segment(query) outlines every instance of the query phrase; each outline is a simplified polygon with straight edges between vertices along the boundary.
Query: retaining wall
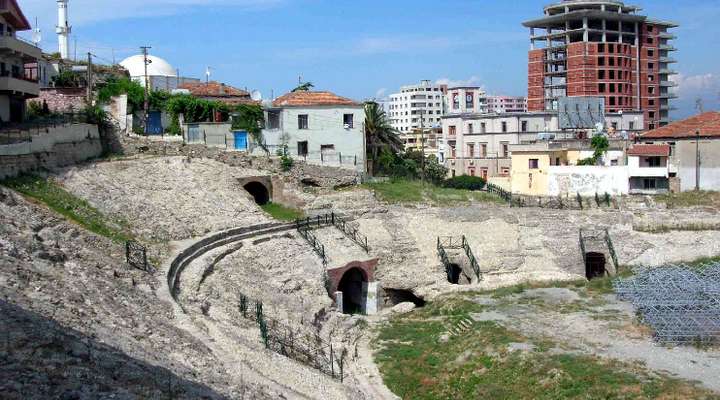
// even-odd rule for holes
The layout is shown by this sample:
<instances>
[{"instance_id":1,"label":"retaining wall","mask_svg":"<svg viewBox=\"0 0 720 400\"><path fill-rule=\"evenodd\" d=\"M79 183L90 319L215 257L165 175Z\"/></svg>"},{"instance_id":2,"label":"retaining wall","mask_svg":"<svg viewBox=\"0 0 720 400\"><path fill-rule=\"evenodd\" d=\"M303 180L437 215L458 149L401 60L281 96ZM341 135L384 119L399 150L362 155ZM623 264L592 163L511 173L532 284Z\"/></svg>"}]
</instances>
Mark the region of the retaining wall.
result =
<instances>
[{"instance_id":1,"label":"retaining wall","mask_svg":"<svg viewBox=\"0 0 720 400\"><path fill-rule=\"evenodd\" d=\"M28 141L4 145L0 145L0 179L14 177L20 174L41 169L51 169L75 164L99 156L103 150L99 131L97 125L83 124L68 124L46 129L44 133L32 135Z\"/></svg>"}]
</instances>

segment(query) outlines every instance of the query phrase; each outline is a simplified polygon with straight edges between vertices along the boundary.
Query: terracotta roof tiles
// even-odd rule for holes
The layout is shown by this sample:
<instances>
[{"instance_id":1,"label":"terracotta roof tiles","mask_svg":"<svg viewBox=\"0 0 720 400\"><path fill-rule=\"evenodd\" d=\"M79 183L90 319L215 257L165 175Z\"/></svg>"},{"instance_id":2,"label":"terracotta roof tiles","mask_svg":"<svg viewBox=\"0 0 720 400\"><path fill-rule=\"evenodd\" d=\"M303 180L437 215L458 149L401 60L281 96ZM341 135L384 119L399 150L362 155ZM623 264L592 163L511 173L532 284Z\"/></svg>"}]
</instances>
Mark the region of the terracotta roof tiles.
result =
<instances>
[{"instance_id":1,"label":"terracotta roof tiles","mask_svg":"<svg viewBox=\"0 0 720 400\"><path fill-rule=\"evenodd\" d=\"M214 81L206 83L204 82L187 82L178 86L179 89L184 89L189 90L192 95L199 97L243 97L250 98L250 94L246 91Z\"/></svg>"},{"instance_id":2,"label":"terracotta roof tiles","mask_svg":"<svg viewBox=\"0 0 720 400\"><path fill-rule=\"evenodd\" d=\"M339 96L327 91L300 91L296 92L291 92L279 97L273 101L273 107L291 107L314 106L329 106L333 105L344 106L360 106L360 103L356 102L353 100Z\"/></svg>"},{"instance_id":3,"label":"terracotta roof tiles","mask_svg":"<svg viewBox=\"0 0 720 400\"><path fill-rule=\"evenodd\" d=\"M711 137L720 138L720 112L707 112L684 120L675 122L663 127L649 131L641 136L642 140L651 139L681 139L694 138L699 131L701 137Z\"/></svg>"},{"instance_id":4,"label":"terracotta roof tiles","mask_svg":"<svg viewBox=\"0 0 720 400\"><path fill-rule=\"evenodd\" d=\"M627 154L629 156L661 156L668 157L670 154L670 146L665 144L658 144L660 145L652 144L638 144L628 149Z\"/></svg>"}]
</instances>

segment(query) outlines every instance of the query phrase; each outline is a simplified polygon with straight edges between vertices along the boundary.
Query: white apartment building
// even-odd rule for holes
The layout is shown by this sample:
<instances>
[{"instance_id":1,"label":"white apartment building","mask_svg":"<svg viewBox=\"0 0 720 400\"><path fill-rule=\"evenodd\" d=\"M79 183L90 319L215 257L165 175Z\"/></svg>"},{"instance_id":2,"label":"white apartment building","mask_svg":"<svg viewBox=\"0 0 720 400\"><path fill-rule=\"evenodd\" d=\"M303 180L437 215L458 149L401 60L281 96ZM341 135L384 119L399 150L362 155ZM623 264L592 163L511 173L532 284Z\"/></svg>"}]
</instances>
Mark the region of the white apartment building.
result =
<instances>
[{"instance_id":1,"label":"white apartment building","mask_svg":"<svg viewBox=\"0 0 720 400\"><path fill-rule=\"evenodd\" d=\"M528 111L527 97L515 96L487 96L486 100L488 112L501 114L502 113L519 113Z\"/></svg>"},{"instance_id":2,"label":"white apartment building","mask_svg":"<svg viewBox=\"0 0 720 400\"><path fill-rule=\"evenodd\" d=\"M477 113L482 114L488 113L488 106L485 92L479 87L472 86L468 87L454 87L448 89L446 98L448 106L447 114Z\"/></svg>"},{"instance_id":3,"label":"white apartment building","mask_svg":"<svg viewBox=\"0 0 720 400\"><path fill-rule=\"evenodd\" d=\"M410 134L417 129L424 128L428 129L441 126L442 122L441 118L446 113L445 96L447 89L447 85L437 85L428 80L423 80L419 84L403 86L399 93L393 94L389 96L389 101L387 105L387 114L392 126L402 134Z\"/></svg>"}]
</instances>

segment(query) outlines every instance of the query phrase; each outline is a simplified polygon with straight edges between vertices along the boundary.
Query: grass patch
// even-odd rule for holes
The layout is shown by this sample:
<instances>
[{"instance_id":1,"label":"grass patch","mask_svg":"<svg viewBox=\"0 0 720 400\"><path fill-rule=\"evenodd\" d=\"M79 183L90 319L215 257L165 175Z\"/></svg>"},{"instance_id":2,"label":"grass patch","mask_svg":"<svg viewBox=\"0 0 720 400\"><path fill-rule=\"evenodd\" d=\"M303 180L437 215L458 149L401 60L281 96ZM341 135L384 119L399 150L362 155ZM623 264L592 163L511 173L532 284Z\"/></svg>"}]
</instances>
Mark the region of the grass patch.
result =
<instances>
[{"instance_id":1,"label":"grass patch","mask_svg":"<svg viewBox=\"0 0 720 400\"><path fill-rule=\"evenodd\" d=\"M475 322L469 331L445 341L438 340L456 320L468 317L470 313L483 311L486 307L456 295L433 302L411 313L395 317L380 327L376 342L376 359L385 383L394 393L405 399L433 400L438 399L599 399L697 398L718 398L688 382L649 372L640 366L573 354L549 354L546 349L554 347L555 343L528 337L490 321ZM535 349L528 351L510 351L509 343L525 343L535 345Z\"/></svg>"},{"instance_id":2,"label":"grass patch","mask_svg":"<svg viewBox=\"0 0 720 400\"><path fill-rule=\"evenodd\" d=\"M52 210L92 232L120 243L133 239L126 221L117 220L111 221L86 201L73 195L51 180L30 175L25 175L10 179L0 182L3 185L20 193L26 197L46 205Z\"/></svg>"},{"instance_id":3,"label":"grass patch","mask_svg":"<svg viewBox=\"0 0 720 400\"><path fill-rule=\"evenodd\" d=\"M440 187L429 183L424 184L420 181L416 181L397 179L385 182L367 183L363 186L374 191L380 200L393 204L430 204L436 206L444 206L471 203L472 202L484 202L500 204L504 204L504 201L496 195L485 192Z\"/></svg>"},{"instance_id":4,"label":"grass patch","mask_svg":"<svg viewBox=\"0 0 720 400\"><path fill-rule=\"evenodd\" d=\"M659 195L655 197L656 201L661 202L666 204L668 208L678 208L706 206L707 207L720 207L720 192L712 191L700 191L696 192L692 191L690 192L674 193Z\"/></svg>"},{"instance_id":5,"label":"grass patch","mask_svg":"<svg viewBox=\"0 0 720 400\"><path fill-rule=\"evenodd\" d=\"M261 206L263 210L277 220L284 221L294 221L304 217L304 213L300 210L284 206L284 205L271 202Z\"/></svg>"}]
</instances>

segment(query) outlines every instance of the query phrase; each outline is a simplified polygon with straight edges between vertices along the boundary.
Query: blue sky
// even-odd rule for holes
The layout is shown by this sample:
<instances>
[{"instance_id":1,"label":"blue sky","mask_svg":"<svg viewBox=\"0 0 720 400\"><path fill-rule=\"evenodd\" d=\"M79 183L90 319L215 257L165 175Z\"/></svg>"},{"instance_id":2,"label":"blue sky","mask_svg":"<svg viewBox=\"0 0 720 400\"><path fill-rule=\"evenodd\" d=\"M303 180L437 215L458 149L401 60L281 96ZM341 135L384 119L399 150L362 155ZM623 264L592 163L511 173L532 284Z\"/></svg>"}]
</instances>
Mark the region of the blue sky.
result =
<instances>
[{"instance_id":1,"label":"blue sky","mask_svg":"<svg viewBox=\"0 0 720 400\"><path fill-rule=\"evenodd\" d=\"M281 94L294 87L300 75L320 88L359 100L395 92L400 86L424 79L482 85L492 94L524 95L526 91L528 32L520 22L542 15L543 1L519 0L360 0L70 0L69 11L80 56L90 50L106 62L138 53L141 45L152 45L151 54L165 58L185 76L203 78L206 65L212 68L212 78L241 88L258 89L267 97ZM642 5L649 16L678 22L676 47L680 49L676 54L680 97L673 117L678 118L695 113L696 98L702 97L705 110L720 110L720 2L716 0L639 0L632 3ZM42 48L56 52L57 40L54 34L56 0L19 0L31 22L37 17L44 36Z\"/></svg>"}]
</instances>

